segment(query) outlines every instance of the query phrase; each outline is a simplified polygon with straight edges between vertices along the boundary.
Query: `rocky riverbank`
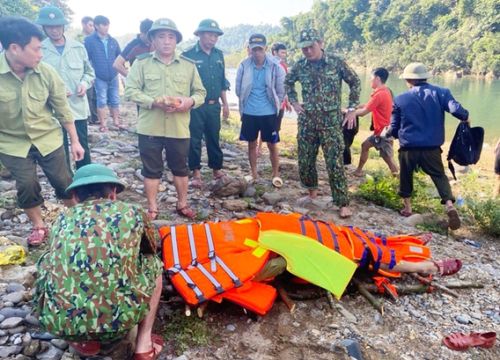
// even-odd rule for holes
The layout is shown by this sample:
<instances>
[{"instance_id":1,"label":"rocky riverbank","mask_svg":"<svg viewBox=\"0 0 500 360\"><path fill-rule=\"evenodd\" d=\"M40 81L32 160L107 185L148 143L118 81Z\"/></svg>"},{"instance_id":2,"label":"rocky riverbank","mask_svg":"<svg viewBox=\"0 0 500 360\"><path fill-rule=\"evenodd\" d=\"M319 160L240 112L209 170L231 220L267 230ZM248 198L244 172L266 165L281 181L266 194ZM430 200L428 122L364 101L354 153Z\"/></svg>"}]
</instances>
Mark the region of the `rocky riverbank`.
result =
<instances>
[{"instance_id":1,"label":"rocky riverbank","mask_svg":"<svg viewBox=\"0 0 500 360\"><path fill-rule=\"evenodd\" d=\"M381 315L358 294L344 296L335 309L330 308L327 299L323 297L312 300L296 301L297 309L292 315L283 302L277 301L269 314L261 319L245 315L241 309L229 304L211 304L201 322L206 332L204 341L185 350L169 335L162 359L204 359L348 359L343 341L352 340L358 343L366 359L500 359L500 345L488 350L475 348L465 352L452 351L441 345L442 338L451 332L500 331L500 260L498 254L499 242L465 228L447 236L434 234L430 245L436 258L459 257L465 264L459 275L448 280L468 281L483 284L485 288L457 290L461 296L457 299L439 292L401 296L398 304L385 299L385 315ZM256 211L298 212L341 224L350 224L388 234L421 232L414 226L429 214L403 218L393 211L372 204L358 198L353 199L354 216L348 220L339 219L337 208L331 205L324 167L320 163L321 195L317 201L306 206L296 201L307 193L300 187L294 149L283 149L290 157L282 159L281 170L285 186L280 189L273 188L270 179L270 166L266 152L259 160L259 170L263 178L250 186L243 180L249 169L245 147L240 143L228 141L223 146L225 160L224 171L230 176L224 181L212 181L209 169L204 168L202 174L205 180L203 189L189 189L189 201L198 214L196 221L241 218L254 215ZM30 251L25 265L0 266L0 359L79 359L70 353L66 342L41 332L36 318L33 314L32 289L37 258L44 249ZM128 189L120 195L121 199L145 205L136 136L133 131L135 120L135 107L127 106L122 115L131 126L131 131L99 133L96 126L89 127L93 161L105 164L116 171L128 184ZM10 178L2 178L0 182L0 236L25 246L30 229L26 215L15 207L15 184ZM175 192L170 175L166 175L161 185L159 225L169 225L185 221L175 213ZM182 311L177 303L165 299L159 312L157 324L159 332L173 322ZM57 201L45 177L40 173L46 202L44 214L49 223L63 207ZM349 177L351 190L355 190L363 179ZM403 279L403 283L415 283L409 279ZM287 137L293 138L291 130Z\"/></svg>"}]
</instances>

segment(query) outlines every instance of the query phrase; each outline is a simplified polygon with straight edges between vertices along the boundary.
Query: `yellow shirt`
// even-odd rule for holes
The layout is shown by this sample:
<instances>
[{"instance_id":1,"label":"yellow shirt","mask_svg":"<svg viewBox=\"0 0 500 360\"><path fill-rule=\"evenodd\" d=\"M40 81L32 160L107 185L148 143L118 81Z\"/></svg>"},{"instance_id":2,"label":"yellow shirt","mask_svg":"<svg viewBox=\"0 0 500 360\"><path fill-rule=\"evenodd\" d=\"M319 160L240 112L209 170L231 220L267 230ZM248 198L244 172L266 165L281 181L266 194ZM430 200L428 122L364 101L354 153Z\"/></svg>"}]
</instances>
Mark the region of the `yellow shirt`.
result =
<instances>
[{"instance_id":1,"label":"yellow shirt","mask_svg":"<svg viewBox=\"0 0 500 360\"><path fill-rule=\"evenodd\" d=\"M150 53L141 59L137 59L132 66L126 80L125 97L140 106L137 129L138 134L153 136L158 136L183 139L190 137L189 126L190 112L178 113L166 113L160 109L152 108L153 100L160 96L183 96L190 97L194 100L195 108L200 106L204 103L206 92L194 63L176 54L170 64L163 63L155 53Z\"/></svg>"},{"instance_id":2,"label":"yellow shirt","mask_svg":"<svg viewBox=\"0 0 500 360\"><path fill-rule=\"evenodd\" d=\"M29 150L33 144L44 157L62 146L62 133L60 123L73 122L73 117L66 98L66 88L62 80L53 68L49 65L41 63L26 73L23 81L11 70L4 51L0 56L0 153L19 157L26 158Z\"/></svg>"}]
</instances>

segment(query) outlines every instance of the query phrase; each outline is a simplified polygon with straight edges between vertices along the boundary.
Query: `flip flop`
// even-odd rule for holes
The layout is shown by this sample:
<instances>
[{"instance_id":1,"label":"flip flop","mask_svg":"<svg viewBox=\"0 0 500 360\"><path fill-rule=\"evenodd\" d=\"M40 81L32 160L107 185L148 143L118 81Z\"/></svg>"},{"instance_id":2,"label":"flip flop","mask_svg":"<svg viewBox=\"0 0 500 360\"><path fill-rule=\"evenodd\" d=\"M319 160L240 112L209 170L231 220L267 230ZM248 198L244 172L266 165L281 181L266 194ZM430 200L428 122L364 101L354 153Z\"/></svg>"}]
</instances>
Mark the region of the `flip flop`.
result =
<instances>
[{"instance_id":1,"label":"flip flop","mask_svg":"<svg viewBox=\"0 0 500 360\"><path fill-rule=\"evenodd\" d=\"M199 177L193 177L191 181L191 186L194 188L201 189L203 186L203 182L201 178Z\"/></svg>"},{"instance_id":2,"label":"flip flop","mask_svg":"<svg viewBox=\"0 0 500 360\"><path fill-rule=\"evenodd\" d=\"M283 185L283 180L278 176L274 177L273 177L272 181L272 185L277 188L281 188Z\"/></svg>"},{"instance_id":3,"label":"flip flop","mask_svg":"<svg viewBox=\"0 0 500 360\"><path fill-rule=\"evenodd\" d=\"M461 222L457 211L455 208L451 208L447 210L448 222L448 227L452 230L456 230L460 228L461 224Z\"/></svg>"},{"instance_id":4,"label":"flip flop","mask_svg":"<svg viewBox=\"0 0 500 360\"><path fill-rule=\"evenodd\" d=\"M449 348L453 350L460 351L464 351L471 347L475 347L490 348L494 346L496 339L496 332L492 332L478 333L473 332L469 334L459 333L453 333L443 338L443 344Z\"/></svg>"},{"instance_id":5,"label":"flip flop","mask_svg":"<svg viewBox=\"0 0 500 360\"><path fill-rule=\"evenodd\" d=\"M408 217L412 216L412 212L410 211L404 210L406 209L401 209L399 212L400 215L404 217Z\"/></svg>"},{"instance_id":6,"label":"flip flop","mask_svg":"<svg viewBox=\"0 0 500 360\"><path fill-rule=\"evenodd\" d=\"M32 232L29 236L27 240L29 246L33 246L34 247L42 245L44 242L48 237L48 235L49 231L47 227L33 227Z\"/></svg>"},{"instance_id":7,"label":"flip flop","mask_svg":"<svg viewBox=\"0 0 500 360\"><path fill-rule=\"evenodd\" d=\"M196 216L196 214L194 210L189 207L189 205L187 205L181 208L177 208L176 211L178 215L185 217L189 219L194 219Z\"/></svg>"},{"instance_id":8,"label":"flip flop","mask_svg":"<svg viewBox=\"0 0 500 360\"><path fill-rule=\"evenodd\" d=\"M462 267L462 262L458 259L442 259L444 260L437 261L433 261L434 265L438 268L438 273L442 276L447 276L452 275L458 272Z\"/></svg>"}]
</instances>

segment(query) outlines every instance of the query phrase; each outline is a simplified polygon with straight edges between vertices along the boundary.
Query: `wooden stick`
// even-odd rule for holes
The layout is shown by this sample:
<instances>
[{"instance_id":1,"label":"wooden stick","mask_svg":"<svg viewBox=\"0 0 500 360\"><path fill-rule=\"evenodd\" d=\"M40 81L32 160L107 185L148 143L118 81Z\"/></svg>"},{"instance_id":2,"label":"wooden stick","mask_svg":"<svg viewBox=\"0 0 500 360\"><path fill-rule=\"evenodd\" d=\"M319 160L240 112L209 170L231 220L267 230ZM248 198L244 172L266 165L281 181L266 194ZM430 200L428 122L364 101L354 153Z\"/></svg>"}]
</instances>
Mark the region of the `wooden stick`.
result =
<instances>
[{"instance_id":1,"label":"wooden stick","mask_svg":"<svg viewBox=\"0 0 500 360\"><path fill-rule=\"evenodd\" d=\"M330 292L327 290L325 290L327 299L328 302L330 307L332 310L335 309L335 302L331 292Z\"/></svg>"},{"instance_id":2,"label":"wooden stick","mask_svg":"<svg viewBox=\"0 0 500 360\"><path fill-rule=\"evenodd\" d=\"M370 303L376 310L380 312L381 315L384 315L384 304L383 300L377 300L366 288L363 284L362 282L357 279L353 278L352 280L356 286L361 295L367 299Z\"/></svg>"},{"instance_id":3,"label":"wooden stick","mask_svg":"<svg viewBox=\"0 0 500 360\"><path fill-rule=\"evenodd\" d=\"M204 313L208 305L208 301L205 302L201 304L197 307L197 314L199 318L203 318Z\"/></svg>"},{"instance_id":4,"label":"wooden stick","mask_svg":"<svg viewBox=\"0 0 500 360\"><path fill-rule=\"evenodd\" d=\"M191 317L191 310L189 306L190 305L185 304L185 316L189 317L190 315Z\"/></svg>"},{"instance_id":5,"label":"wooden stick","mask_svg":"<svg viewBox=\"0 0 500 360\"><path fill-rule=\"evenodd\" d=\"M424 277L423 277L416 273L410 273L410 275L417 279L425 284L432 286L454 297L458 298L460 296L455 291L451 290L447 287L437 283Z\"/></svg>"},{"instance_id":6,"label":"wooden stick","mask_svg":"<svg viewBox=\"0 0 500 360\"><path fill-rule=\"evenodd\" d=\"M285 303L288 308L290 312L290 313L294 313L294 312L296 308L296 304L291 300L286 291L281 285L278 285L277 288L278 293L283 302Z\"/></svg>"}]
</instances>

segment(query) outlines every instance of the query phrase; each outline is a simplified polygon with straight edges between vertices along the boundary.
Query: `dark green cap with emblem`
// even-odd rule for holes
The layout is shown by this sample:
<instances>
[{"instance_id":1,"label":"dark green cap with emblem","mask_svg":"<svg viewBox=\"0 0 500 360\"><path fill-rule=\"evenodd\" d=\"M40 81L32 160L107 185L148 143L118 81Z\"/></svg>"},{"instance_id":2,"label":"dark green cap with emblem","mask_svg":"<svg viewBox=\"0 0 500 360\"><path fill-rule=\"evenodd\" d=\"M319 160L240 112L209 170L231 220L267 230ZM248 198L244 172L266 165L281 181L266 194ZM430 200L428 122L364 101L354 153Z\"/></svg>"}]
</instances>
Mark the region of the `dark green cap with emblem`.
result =
<instances>
[{"instance_id":1,"label":"dark green cap with emblem","mask_svg":"<svg viewBox=\"0 0 500 360\"><path fill-rule=\"evenodd\" d=\"M89 164L84 166L83 166L76 171L72 183L67 187L66 192L67 192L81 186L93 184L112 184L117 185L117 194L125 189L125 185L118 177L114 171L101 164Z\"/></svg>"},{"instance_id":2,"label":"dark green cap with emblem","mask_svg":"<svg viewBox=\"0 0 500 360\"><path fill-rule=\"evenodd\" d=\"M70 23L65 19L63 12L57 7L53 6L46 6L41 8L36 21L36 24L43 26L53 26L66 25Z\"/></svg>"},{"instance_id":3,"label":"dark green cap with emblem","mask_svg":"<svg viewBox=\"0 0 500 360\"><path fill-rule=\"evenodd\" d=\"M299 40L297 46L300 48L308 47L312 45L316 41L321 41L321 37L319 35L317 30L316 29L308 28L310 29L305 29L300 32L300 35Z\"/></svg>"},{"instance_id":4,"label":"dark green cap with emblem","mask_svg":"<svg viewBox=\"0 0 500 360\"><path fill-rule=\"evenodd\" d=\"M148 32L148 37L151 38L154 34L156 31L163 30L168 30L173 32L176 34L177 42L178 43L182 41L182 35L179 31L175 23L171 20L167 18L162 18L155 21Z\"/></svg>"},{"instance_id":5,"label":"dark green cap with emblem","mask_svg":"<svg viewBox=\"0 0 500 360\"><path fill-rule=\"evenodd\" d=\"M200 22L200 23L197 29L195 30L194 35L198 36L202 32L211 32L215 33L219 35L223 35L223 32L220 28L217 22L211 19L205 19Z\"/></svg>"}]
</instances>

